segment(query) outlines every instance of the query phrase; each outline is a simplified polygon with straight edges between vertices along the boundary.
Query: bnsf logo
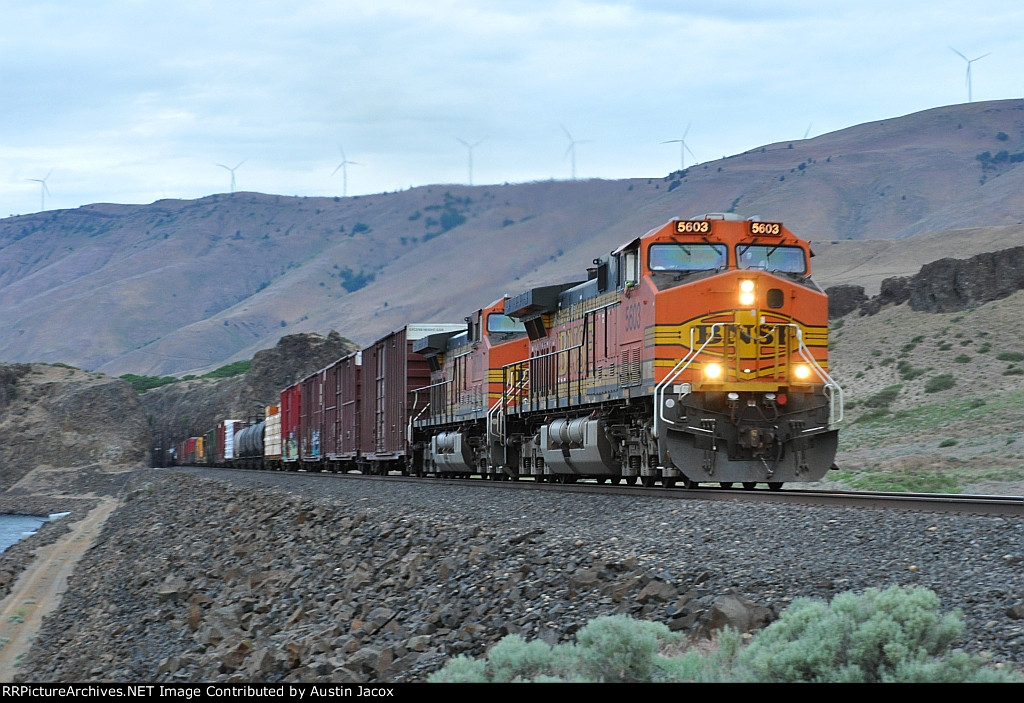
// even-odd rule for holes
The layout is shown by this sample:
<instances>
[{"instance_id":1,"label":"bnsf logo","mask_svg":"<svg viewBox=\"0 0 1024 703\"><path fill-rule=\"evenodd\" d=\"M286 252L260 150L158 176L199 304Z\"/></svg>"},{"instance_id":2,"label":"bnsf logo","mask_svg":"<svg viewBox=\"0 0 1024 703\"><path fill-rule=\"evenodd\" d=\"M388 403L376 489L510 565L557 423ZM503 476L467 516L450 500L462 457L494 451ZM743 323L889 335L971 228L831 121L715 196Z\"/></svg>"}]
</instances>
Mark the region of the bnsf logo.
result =
<instances>
[{"instance_id":1,"label":"bnsf logo","mask_svg":"<svg viewBox=\"0 0 1024 703\"><path fill-rule=\"evenodd\" d=\"M582 345L584 337L584 328L582 323L570 329L564 329L558 332L557 336L558 342L558 349L561 351L566 351L574 347ZM569 355L565 354L557 354L557 374L563 375L569 372Z\"/></svg>"},{"instance_id":2,"label":"bnsf logo","mask_svg":"<svg viewBox=\"0 0 1024 703\"><path fill-rule=\"evenodd\" d=\"M740 325L738 328L740 341L746 343L755 343L765 345L776 344L776 332L780 333L778 343L785 343L787 327L778 328L773 325ZM722 343L721 327L717 328L712 336L713 325L694 325L696 343L700 345L707 343L714 345Z\"/></svg>"}]
</instances>

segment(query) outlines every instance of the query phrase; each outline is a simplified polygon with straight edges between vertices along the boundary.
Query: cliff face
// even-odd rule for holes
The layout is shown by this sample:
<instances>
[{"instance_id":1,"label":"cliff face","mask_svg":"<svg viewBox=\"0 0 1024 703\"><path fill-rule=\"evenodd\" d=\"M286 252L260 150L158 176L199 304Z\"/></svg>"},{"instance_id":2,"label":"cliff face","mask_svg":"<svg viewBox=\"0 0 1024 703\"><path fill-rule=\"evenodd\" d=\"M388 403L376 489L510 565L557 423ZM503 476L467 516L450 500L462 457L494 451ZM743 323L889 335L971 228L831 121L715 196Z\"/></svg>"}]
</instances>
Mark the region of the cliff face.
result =
<instances>
[{"instance_id":1,"label":"cliff face","mask_svg":"<svg viewBox=\"0 0 1024 703\"><path fill-rule=\"evenodd\" d=\"M916 275L883 279L879 294L868 299L862 286L852 285L833 286L825 290L829 297L829 315L833 320L859 308L861 315L874 315L886 305L899 305L908 301L911 309L924 312L943 313L969 310L991 301L1003 299L1024 288L1024 246L980 254L967 259L944 258L924 265Z\"/></svg>"},{"instance_id":2,"label":"cliff face","mask_svg":"<svg viewBox=\"0 0 1024 703\"><path fill-rule=\"evenodd\" d=\"M137 395L130 385L119 379L64 366L18 364L0 366L0 489L8 489L37 466L121 468L141 465L149 459L151 432Z\"/></svg>"},{"instance_id":3,"label":"cliff face","mask_svg":"<svg viewBox=\"0 0 1024 703\"><path fill-rule=\"evenodd\" d=\"M176 440L206 432L225 418L245 420L263 416L264 406L278 403L280 391L304 377L357 350L358 346L334 331L326 335L307 333L282 337L274 347L256 353L246 374L221 380L200 379L172 384L148 391L139 398L144 412L153 419L154 430L158 440Z\"/></svg>"},{"instance_id":4,"label":"cliff face","mask_svg":"<svg viewBox=\"0 0 1024 703\"><path fill-rule=\"evenodd\" d=\"M925 265L917 275L912 278L908 298L910 307L915 310L931 312L952 312L970 309L986 302L1004 298L1024 287L1024 247L1016 247L996 252L984 253L965 260L946 258Z\"/></svg>"}]
</instances>

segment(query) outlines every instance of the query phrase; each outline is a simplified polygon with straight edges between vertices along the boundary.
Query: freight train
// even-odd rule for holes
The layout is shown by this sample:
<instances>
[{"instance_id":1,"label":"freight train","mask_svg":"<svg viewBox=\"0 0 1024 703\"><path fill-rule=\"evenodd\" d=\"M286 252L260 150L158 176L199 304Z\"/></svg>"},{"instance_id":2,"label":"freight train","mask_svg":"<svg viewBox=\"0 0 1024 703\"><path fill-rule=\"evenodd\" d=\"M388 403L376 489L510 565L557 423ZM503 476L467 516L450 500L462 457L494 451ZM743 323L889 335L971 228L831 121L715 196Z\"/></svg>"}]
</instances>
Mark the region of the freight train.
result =
<instances>
[{"instance_id":1,"label":"freight train","mask_svg":"<svg viewBox=\"0 0 1024 703\"><path fill-rule=\"evenodd\" d=\"M827 296L810 276L810 246L780 223L723 214L670 221L592 261L585 279L532 288L475 310L459 324L410 324L282 390L279 405L268 407L263 420L249 425L227 419L203 437L188 438L178 446L178 462L307 471L400 472L407 475L571 482L586 478L603 482L692 487L702 483L780 488L785 482L819 481L833 464L843 412L843 391L829 374Z\"/></svg>"}]
</instances>

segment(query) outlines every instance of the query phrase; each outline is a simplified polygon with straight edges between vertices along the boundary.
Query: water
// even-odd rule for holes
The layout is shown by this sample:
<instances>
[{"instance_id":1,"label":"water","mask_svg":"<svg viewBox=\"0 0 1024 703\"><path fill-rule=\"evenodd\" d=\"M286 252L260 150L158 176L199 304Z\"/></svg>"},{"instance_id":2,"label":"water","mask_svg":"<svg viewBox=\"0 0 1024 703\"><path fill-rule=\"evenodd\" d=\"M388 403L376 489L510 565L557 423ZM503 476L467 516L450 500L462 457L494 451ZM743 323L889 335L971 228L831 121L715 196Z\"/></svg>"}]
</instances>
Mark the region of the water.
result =
<instances>
[{"instance_id":1,"label":"water","mask_svg":"<svg viewBox=\"0 0 1024 703\"><path fill-rule=\"evenodd\" d=\"M0 552L6 551L11 546L22 538L32 534L48 520L58 516L54 515L48 518L32 516L0 514Z\"/></svg>"}]
</instances>

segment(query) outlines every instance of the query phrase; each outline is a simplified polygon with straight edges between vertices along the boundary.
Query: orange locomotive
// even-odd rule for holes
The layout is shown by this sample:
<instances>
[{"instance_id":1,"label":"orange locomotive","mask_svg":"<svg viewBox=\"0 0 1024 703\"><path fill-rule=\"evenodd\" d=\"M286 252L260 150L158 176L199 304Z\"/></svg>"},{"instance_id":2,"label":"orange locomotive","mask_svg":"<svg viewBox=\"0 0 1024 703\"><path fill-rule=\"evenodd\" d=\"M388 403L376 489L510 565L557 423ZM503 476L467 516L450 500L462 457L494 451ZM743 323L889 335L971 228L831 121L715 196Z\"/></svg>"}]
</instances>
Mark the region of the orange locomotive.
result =
<instances>
[{"instance_id":1,"label":"orange locomotive","mask_svg":"<svg viewBox=\"0 0 1024 703\"><path fill-rule=\"evenodd\" d=\"M594 261L587 281L537 288L492 304L468 318L467 332L421 339L416 349L432 360L431 404L410 423L410 440L422 449L421 469L435 474L472 474L571 482L581 477L671 486L678 482L781 486L783 482L819 480L833 464L842 412L842 391L828 374L827 297L810 277L810 247L779 223L744 220L730 214L709 214L696 219L672 221Z\"/></svg>"}]
</instances>

